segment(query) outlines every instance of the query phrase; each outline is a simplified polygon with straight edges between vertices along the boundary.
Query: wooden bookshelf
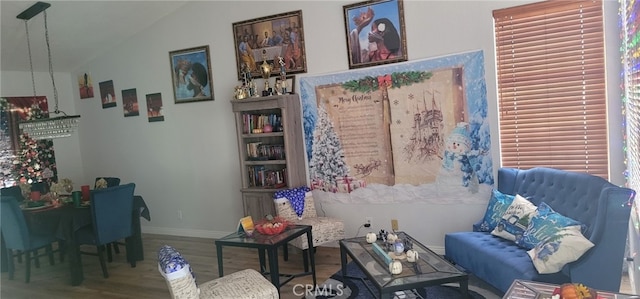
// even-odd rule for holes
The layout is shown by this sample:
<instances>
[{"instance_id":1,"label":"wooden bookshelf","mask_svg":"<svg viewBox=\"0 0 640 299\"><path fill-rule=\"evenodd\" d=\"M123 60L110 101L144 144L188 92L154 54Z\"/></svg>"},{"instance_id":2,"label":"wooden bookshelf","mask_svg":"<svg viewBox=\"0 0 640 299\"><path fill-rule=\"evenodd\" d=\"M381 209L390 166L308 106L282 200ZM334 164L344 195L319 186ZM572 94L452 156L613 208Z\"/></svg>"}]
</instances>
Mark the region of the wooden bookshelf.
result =
<instances>
[{"instance_id":1,"label":"wooden bookshelf","mask_svg":"<svg viewBox=\"0 0 640 299\"><path fill-rule=\"evenodd\" d=\"M279 190L301 186L307 184L301 104L298 94L286 95L241 99L243 100L232 100L232 109L235 115L242 183L241 191L245 216L251 216L256 220L263 219L266 214L275 215L275 207L273 201L273 194ZM267 123L271 126L271 132L261 132Z\"/></svg>"}]
</instances>

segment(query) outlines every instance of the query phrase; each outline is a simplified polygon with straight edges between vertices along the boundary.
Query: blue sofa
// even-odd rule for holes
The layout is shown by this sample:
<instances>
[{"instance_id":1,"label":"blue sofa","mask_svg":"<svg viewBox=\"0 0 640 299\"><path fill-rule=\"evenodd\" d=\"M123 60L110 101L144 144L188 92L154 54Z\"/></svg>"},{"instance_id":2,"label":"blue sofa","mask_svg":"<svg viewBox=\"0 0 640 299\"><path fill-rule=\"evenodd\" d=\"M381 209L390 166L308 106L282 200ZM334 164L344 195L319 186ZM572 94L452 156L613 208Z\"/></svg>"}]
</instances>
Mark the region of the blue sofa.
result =
<instances>
[{"instance_id":1,"label":"blue sofa","mask_svg":"<svg viewBox=\"0 0 640 299\"><path fill-rule=\"evenodd\" d=\"M584 236L596 245L576 261L565 265L561 271L553 274L539 274L533 264L526 250L512 242L493 235L489 232L480 232L480 221L473 226L473 231L449 233L445 235L445 258L505 293L515 279L530 280L559 284L569 282L579 282L595 289L619 292L631 206L635 194L633 190L616 186L601 178L586 174L549 168L538 167L527 170L520 170L512 168L501 168L498 172L498 190L505 194L519 194L536 205L545 202L556 212L581 222L587 227L583 232Z\"/></svg>"}]
</instances>

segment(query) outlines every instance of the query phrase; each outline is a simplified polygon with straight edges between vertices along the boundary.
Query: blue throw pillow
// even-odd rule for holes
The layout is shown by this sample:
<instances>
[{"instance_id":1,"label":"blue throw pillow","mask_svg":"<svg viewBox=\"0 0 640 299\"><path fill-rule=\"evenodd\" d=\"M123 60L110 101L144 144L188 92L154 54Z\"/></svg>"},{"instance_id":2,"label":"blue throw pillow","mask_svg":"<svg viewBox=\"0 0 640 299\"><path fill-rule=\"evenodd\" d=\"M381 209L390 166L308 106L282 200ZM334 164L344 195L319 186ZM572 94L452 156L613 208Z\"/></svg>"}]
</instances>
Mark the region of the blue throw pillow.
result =
<instances>
[{"instance_id":1,"label":"blue throw pillow","mask_svg":"<svg viewBox=\"0 0 640 299\"><path fill-rule=\"evenodd\" d=\"M497 226L506 210L510 206L513 201L515 196L507 194L504 194L494 188L492 191L492 195L489 201L485 214L481 223L480 222L479 231L486 232L490 232Z\"/></svg>"},{"instance_id":2,"label":"blue throw pillow","mask_svg":"<svg viewBox=\"0 0 640 299\"><path fill-rule=\"evenodd\" d=\"M527 228L524 232L521 237L517 238L515 242L521 247L528 249L532 249L542 241L546 240L556 235L566 227L571 226L579 226L582 224L575 220L557 213L549 206L543 202L537 207L537 212L530 222Z\"/></svg>"}]
</instances>

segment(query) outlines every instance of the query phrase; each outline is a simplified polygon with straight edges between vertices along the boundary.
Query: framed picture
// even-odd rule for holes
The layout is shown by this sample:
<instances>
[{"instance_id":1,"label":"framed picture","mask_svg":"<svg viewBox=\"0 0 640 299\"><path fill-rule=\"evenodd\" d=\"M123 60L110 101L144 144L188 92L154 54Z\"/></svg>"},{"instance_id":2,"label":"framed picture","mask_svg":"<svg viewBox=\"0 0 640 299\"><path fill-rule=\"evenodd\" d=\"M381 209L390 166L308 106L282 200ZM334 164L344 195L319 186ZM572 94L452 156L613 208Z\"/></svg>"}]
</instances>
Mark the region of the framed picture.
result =
<instances>
[{"instance_id":1,"label":"framed picture","mask_svg":"<svg viewBox=\"0 0 640 299\"><path fill-rule=\"evenodd\" d=\"M139 106L137 96L137 92L135 88L131 88L133 89L121 90L123 101L123 109L125 117L135 116L139 116Z\"/></svg>"},{"instance_id":2,"label":"framed picture","mask_svg":"<svg viewBox=\"0 0 640 299\"><path fill-rule=\"evenodd\" d=\"M295 92L295 76L286 76L285 80L285 84L282 84L280 77L276 78L276 92L279 94L294 94Z\"/></svg>"},{"instance_id":3,"label":"framed picture","mask_svg":"<svg viewBox=\"0 0 640 299\"><path fill-rule=\"evenodd\" d=\"M78 76L78 82L80 97L81 99L92 98L94 97L93 85L90 73L83 73L79 75Z\"/></svg>"},{"instance_id":4,"label":"framed picture","mask_svg":"<svg viewBox=\"0 0 640 299\"><path fill-rule=\"evenodd\" d=\"M102 107L103 109L107 108L116 107L116 99L115 90L113 82L113 80L108 80L110 81L104 81L99 83L99 88L100 90Z\"/></svg>"},{"instance_id":5,"label":"framed picture","mask_svg":"<svg viewBox=\"0 0 640 299\"><path fill-rule=\"evenodd\" d=\"M147 108L148 122L155 122L164 121L164 116L162 112L163 108L162 98L161 93L156 93L152 94L147 94L146 96Z\"/></svg>"},{"instance_id":6,"label":"framed picture","mask_svg":"<svg viewBox=\"0 0 640 299\"><path fill-rule=\"evenodd\" d=\"M214 100L213 93L213 80L212 76L209 49L209 45L197 47L169 52L175 103L182 103Z\"/></svg>"},{"instance_id":7,"label":"framed picture","mask_svg":"<svg viewBox=\"0 0 640 299\"><path fill-rule=\"evenodd\" d=\"M378 0L376 1L367 1L343 6L346 32L347 47L349 60L349 69L399 62L407 60L407 52L403 4L403 0Z\"/></svg>"},{"instance_id":8,"label":"framed picture","mask_svg":"<svg viewBox=\"0 0 640 299\"><path fill-rule=\"evenodd\" d=\"M253 77L263 77L261 71L261 65L265 62L271 66L272 71L267 77L279 75L280 66L278 57L282 56L286 74L306 73L307 69L303 29L302 10L289 12L245 21L233 23L233 28L238 76L238 80L243 80L243 72Z\"/></svg>"}]
</instances>

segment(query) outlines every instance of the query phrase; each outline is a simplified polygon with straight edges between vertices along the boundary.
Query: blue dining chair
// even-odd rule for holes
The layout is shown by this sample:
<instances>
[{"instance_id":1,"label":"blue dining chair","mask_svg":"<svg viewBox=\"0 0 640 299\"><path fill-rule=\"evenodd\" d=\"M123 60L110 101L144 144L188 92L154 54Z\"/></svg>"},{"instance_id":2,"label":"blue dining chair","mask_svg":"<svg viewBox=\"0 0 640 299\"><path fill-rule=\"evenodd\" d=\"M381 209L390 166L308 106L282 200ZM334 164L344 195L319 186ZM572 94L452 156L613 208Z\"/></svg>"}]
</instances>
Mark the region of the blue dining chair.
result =
<instances>
[{"instance_id":1,"label":"blue dining chair","mask_svg":"<svg viewBox=\"0 0 640 299\"><path fill-rule=\"evenodd\" d=\"M135 183L129 183L124 185L95 190L91 191L90 205L92 220L92 224L83 227L77 230L75 234L79 245L91 245L96 246L97 252L89 252L80 250L81 254L98 256L104 277L108 279L108 273L105 258L105 249L106 245L121 239L125 239L133 234L132 223L132 215Z\"/></svg>"},{"instance_id":2,"label":"blue dining chair","mask_svg":"<svg viewBox=\"0 0 640 299\"><path fill-rule=\"evenodd\" d=\"M27 225L23 212L20 208L18 202L14 197L2 195L0 199L0 225L4 239L7 251L9 279L13 279L15 268L13 260L14 255L13 250L21 251L25 257L25 281L30 283L31 263L31 259L36 259L36 265L39 266L37 258L45 255L49 257L50 264L54 265L54 261L52 245L57 239L54 234L41 235L30 231ZM45 252L41 254L37 253L40 248L45 248Z\"/></svg>"},{"instance_id":3,"label":"blue dining chair","mask_svg":"<svg viewBox=\"0 0 640 299\"><path fill-rule=\"evenodd\" d=\"M95 177L94 189L98 189L98 184L97 184L100 179L104 179L107 183L107 188L110 187L119 186L121 181L121 179L117 177ZM111 244L107 244L107 248L106 246L108 261L111 262L112 260L112 255L111 248L113 247L114 252L117 254L121 253L120 252L118 244L119 245L125 245L124 243L120 242L114 242Z\"/></svg>"},{"instance_id":4,"label":"blue dining chair","mask_svg":"<svg viewBox=\"0 0 640 299\"><path fill-rule=\"evenodd\" d=\"M13 196L16 200L20 201L19 202L24 200L22 193L22 191L20 187L16 185L17 186L5 187L0 189L0 195L5 196Z\"/></svg>"}]
</instances>

